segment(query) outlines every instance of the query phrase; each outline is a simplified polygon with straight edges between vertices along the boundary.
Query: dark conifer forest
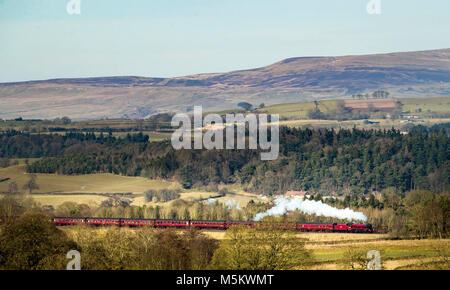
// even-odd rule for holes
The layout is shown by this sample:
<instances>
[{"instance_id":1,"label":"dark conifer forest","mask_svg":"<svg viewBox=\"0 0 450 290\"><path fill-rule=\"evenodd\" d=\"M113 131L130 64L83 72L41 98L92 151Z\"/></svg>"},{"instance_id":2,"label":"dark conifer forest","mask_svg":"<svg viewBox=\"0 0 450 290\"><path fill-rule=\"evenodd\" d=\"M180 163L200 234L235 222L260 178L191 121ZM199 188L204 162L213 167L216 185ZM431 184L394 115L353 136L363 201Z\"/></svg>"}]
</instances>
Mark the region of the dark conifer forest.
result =
<instances>
[{"instance_id":1,"label":"dark conifer forest","mask_svg":"<svg viewBox=\"0 0 450 290\"><path fill-rule=\"evenodd\" d=\"M280 154L278 160L261 162L259 150L174 150L169 141L159 142L149 142L148 136L141 134L129 134L123 138L114 137L110 134L78 133L69 133L65 135L49 134L32 134L9 131L0 134L0 158L42 158L28 165L27 172L32 173L53 173L69 175L99 173L111 173L129 176L141 176L152 178L174 179L180 182L185 189L212 184L225 184L240 183L249 191L270 195L279 194L291 189L301 189L323 194L331 192L340 193L352 192L362 194L393 187L402 192L420 189L426 189L435 192L448 192L450 180L449 137L445 129L439 128L432 130L412 130L407 134L401 134L399 130L325 129L301 129L282 127L280 131Z\"/></svg>"}]
</instances>

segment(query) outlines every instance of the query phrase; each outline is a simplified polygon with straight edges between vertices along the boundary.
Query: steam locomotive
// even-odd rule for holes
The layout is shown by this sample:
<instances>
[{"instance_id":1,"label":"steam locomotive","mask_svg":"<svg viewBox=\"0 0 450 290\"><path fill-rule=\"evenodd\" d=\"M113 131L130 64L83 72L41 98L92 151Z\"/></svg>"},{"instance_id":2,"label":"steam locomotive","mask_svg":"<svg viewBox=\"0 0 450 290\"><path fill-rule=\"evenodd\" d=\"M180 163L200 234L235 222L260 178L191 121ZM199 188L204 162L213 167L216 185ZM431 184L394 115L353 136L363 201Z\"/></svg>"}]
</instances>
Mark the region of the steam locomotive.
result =
<instances>
[{"instance_id":1,"label":"steam locomotive","mask_svg":"<svg viewBox=\"0 0 450 290\"><path fill-rule=\"evenodd\" d=\"M69 225L84 224L98 226L119 226L136 227L149 226L159 228L188 228L211 229L218 229L225 230L233 226L242 226L253 227L266 225L261 222L227 221L185 220L163 219L139 219L117 218L90 218L68 217L52 217L51 222L59 226ZM354 233L373 233L374 230L371 224L367 224L349 223L345 224L331 223L295 223L290 224L278 224L277 226L284 229L288 229L297 230L305 232L331 232Z\"/></svg>"}]
</instances>

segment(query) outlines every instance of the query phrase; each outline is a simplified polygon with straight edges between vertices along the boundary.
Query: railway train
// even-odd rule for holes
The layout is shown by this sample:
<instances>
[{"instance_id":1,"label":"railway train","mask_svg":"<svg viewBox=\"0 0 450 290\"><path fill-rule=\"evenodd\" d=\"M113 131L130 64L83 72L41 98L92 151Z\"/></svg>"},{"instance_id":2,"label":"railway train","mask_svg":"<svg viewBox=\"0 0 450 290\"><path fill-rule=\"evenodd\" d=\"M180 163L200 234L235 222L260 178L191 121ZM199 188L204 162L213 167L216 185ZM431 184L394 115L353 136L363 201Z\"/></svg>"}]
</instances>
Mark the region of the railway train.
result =
<instances>
[{"instance_id":1,"label":"railway train","mask_svg":"<svg viewBox=\"0 0 450 290\"><path fill-rule=\"evenodd\" d=\"M136 227L149 226L159 228L188 228L211 229L218 229L225 230L233 226L243 226L252 227L265 225L264 223L258 222L230 221L217 221L195 220L152 219L141 219L119 218L94 218L90 217L86 218L76 217L51 217L51 222L59 226L69 225L84 224L98 226L120 226ZM287 229L291 229L308 232L333 232L356 233L373 233L374 230L371 224L367 224L349 223L345 224L331 223L293 223L291 224L277 224L277 227Z\"/></svg>"}]
</instances>

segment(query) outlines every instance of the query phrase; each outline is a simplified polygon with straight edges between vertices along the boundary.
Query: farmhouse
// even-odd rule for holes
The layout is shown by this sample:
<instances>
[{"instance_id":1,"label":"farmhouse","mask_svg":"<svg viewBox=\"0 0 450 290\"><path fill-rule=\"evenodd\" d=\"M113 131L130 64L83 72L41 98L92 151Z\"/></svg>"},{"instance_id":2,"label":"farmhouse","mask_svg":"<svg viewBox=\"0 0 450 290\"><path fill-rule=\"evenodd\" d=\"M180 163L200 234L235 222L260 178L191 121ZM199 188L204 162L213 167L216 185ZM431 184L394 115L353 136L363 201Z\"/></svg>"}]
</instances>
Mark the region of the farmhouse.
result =
<instances>
[{"instance_id":1,"label":"farmhouse","mask_svg":"<svg viewBox=\"0 0 450 290\"><path fill-rule=\"evenodd\" d=\"M285 198L293 198L297 196L302 198L309 197L309 195L307 195L307 192L302 190L299 191L289 190L284 195Z\"/></svg>"}]
</instances>

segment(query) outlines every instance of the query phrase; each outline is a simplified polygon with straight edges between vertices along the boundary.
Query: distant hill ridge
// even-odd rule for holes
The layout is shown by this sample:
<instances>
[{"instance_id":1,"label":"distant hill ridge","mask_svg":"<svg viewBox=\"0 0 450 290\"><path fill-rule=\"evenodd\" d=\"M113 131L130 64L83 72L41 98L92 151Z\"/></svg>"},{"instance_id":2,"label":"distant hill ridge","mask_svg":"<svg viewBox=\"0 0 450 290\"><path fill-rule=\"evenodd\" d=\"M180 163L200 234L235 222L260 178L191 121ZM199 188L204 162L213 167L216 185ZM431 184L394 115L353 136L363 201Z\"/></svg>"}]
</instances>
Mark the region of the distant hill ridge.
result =
<instances>
[{"instance_id":1,"label":"distant hill ridge","mask_svg":"<svg viewBox=\"0 0 450 290\"><path fill-rule=\"evenodd\" d=\"M219 73L213 73L167 78L127 76L56 79L47 80L9 83L0 83L0 118L11 118L21 116L27 118L53 118L67 115L74 119L111 118L123 117L132 118L141 118L155 113L173 110L178 111L189 111L193 105L202 105L207 110L220 110L234 108L238 102L244 101L257 105L263 102L267 105L324 99L338 98L357 93L365 93L380 89L389 91L393 97L443 96L450 95L450 49L424 51L331 57L297 57L286 59L268 66L253 69Z\"/></svg>"}]
</instances>

